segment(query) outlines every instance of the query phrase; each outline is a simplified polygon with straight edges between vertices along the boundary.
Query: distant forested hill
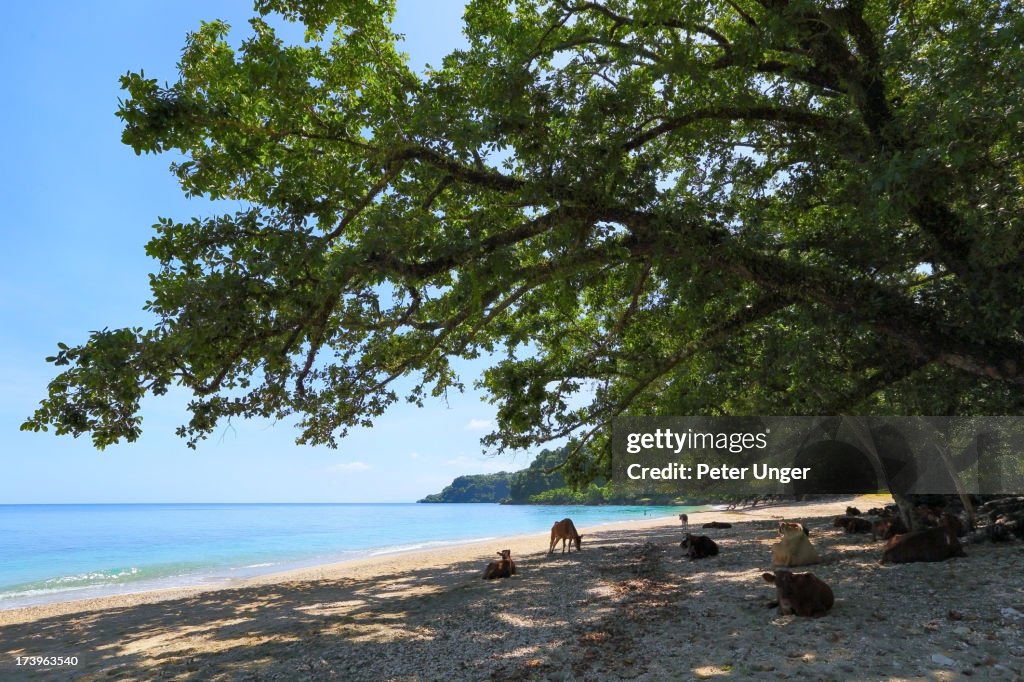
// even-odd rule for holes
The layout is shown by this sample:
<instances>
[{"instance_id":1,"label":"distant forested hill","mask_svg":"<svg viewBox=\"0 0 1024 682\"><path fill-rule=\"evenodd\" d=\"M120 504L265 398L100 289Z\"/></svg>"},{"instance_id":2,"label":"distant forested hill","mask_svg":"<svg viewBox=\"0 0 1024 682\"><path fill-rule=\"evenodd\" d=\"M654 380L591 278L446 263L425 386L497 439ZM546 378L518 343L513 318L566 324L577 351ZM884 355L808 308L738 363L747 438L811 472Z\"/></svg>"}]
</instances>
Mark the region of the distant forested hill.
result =
<instances>
[{"instance_id":1,"label":"distant forested hill","mask_svg":"<svg viewBox=\"0 0 1024 682\"><path fill-rule=\"evenodd\" d=\"M429 495L419 502L497 502L522 504L534 502L544 503L531 498L562 488L571 497L574 493L566 487L564 476L560 472L544 473L564 463L569 451L568 447L555 450L543 450L526 469L511 473L501 472L495 474L465 475L457 477L452 483L439 493Z\"/></svg>"},{"instance_id":2,"label":"distant forested hill","mask_svg":"<svg viewBox=\"0 0 1024 682\"><path fill-rule=\"evenodd\" d=\"M495 474L465 475L457 477L452 483L439 493L429 495L419 502L480 502L531 503L532 497L557 489L564 488L570 494L564 478L558 470L548 474L544 472L562 464L568 455L568 447L555 450L543 450L526 469L511 473L501 472Z\"/></svg>"},{"instance_id":3,"label":"distant forested hill","mask_svg":"<svg viewBox=\"0 0 1024 682\"><path fill-rule=\"evenodd\" d=\"M510 490L510 478L515 475L506 471L493 474L465 475L455 478L451 484L438 493L429 495L418 502L485 502L496 503L508 498Z\"/></svg>"},{"instance_id":4,"label":"distant forested hill","mask_svg":"<svg viewBox=\"0 0 1024 682\"><path fill-rule=\"evenodd\" d=\"M469 475L460 476L439 493L429 495L419 502L487 502L513 504L625 504L650 503L669 504L682 502L669 495L637 499L632 495L626 495L615 490L609 481L597 479L584 488L575 490L567 486L564 476L557 468L565 461L570 451L568 447L552 450L543 450L527 468L513 473L502 472L495 474Z\"/></svg>"}]
</instances>

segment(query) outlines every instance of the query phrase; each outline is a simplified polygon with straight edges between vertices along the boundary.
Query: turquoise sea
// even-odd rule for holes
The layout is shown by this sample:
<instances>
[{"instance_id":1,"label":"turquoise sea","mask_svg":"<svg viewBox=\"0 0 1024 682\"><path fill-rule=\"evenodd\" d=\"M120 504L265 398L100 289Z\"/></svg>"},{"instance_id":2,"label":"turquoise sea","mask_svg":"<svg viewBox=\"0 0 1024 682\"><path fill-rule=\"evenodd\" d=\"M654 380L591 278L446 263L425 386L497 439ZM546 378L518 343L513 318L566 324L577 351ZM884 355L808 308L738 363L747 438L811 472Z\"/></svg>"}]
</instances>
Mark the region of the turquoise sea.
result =
<instances>
[{"instance_id":1,"label":"turquoise sea","mask_svg":"<svg viewBox=\"0 0 1024 682\"><path fill-rule=\"evenodd\" d=\"M591 506L505 506L493 504L396 504L124 504L96 505L0 505L0 609L167 587L216 584L261 574L388 553L451 545L496 537L548 531L553 522L569 516L580 527L658 516L674 516L691 508L681 507Z\"/></svg>"}]
</instances>

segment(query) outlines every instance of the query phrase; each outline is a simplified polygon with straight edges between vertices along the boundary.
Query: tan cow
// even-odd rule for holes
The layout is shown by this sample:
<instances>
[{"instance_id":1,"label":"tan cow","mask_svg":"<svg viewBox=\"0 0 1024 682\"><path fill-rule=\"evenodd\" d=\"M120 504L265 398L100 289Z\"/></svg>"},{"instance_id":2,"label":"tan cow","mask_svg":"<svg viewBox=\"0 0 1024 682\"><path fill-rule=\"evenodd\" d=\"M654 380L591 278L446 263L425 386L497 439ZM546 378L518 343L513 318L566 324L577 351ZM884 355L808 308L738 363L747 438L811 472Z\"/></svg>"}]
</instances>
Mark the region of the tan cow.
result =
<instances>
[{"instance_id":1,"label":"tan cow","mask_svg":"<svg viewBox=\"0 0 1024 682\"><path fill-rule=\"evenodd\" d=\"M801 523L797 522L786 522L784 521L779 523L778 534L780 536L785 536L787 533L795 531L801 532L808 536L809 536L809 529Z\"/></svg>"},{"instance_id":2,"label":"tan cow","mask_svg":"<svg viewBox=\"0 0 1024 682\"><path fill-rule=\"evenodd\" d=\"M820 557L804 532L801 524L780 524L779 532L781 536L780 542L772 546L772 564L776 566L798 566L819 563Z\"/></svg>"},{"instance_id":3,"label":"tan cow","mask_svg":"<svg viewBox=\"0 0 1024 682\"><path fill-rule=\"evenodd\" d=\"M506 549L499 552L500 560L490 562L485 571L483 579L507 578L516 574L515 564L510 555L510 549Z\"/></svg>"},{"instance_id":4,"label":"tan cow","mask_svg":"<svg viewBox=\"0 0 1024 682\"><path fill-rule=\"evenodd\" d=\"M580 551L582 536L579 535L571 519L567 518L553 524L551 531L551 538L549 550L549 554L553 553L558 540L562 540L562 553L566 552L566 541L569 541L569 554L572 550L572 544L575 544L577 551Z\"/></svg>"}]
</instances>

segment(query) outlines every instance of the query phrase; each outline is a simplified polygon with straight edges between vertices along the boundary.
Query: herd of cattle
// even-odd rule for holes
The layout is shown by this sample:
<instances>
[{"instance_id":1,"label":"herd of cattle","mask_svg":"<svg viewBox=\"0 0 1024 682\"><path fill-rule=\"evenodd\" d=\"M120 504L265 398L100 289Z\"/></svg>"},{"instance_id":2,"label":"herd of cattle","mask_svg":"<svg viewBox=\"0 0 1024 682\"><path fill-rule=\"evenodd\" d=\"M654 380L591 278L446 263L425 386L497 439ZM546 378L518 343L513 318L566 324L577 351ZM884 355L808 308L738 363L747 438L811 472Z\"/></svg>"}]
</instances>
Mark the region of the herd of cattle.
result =
<instances>
[{"instance_id":1,"label":"herd of cattle","mask_svg":"<svg viewBox=\"0 0 1024 682\"><path fill-rule=\"evenodd\" d=\"M867 514L877 517L874 522L862 517L859 509L848 507L845 515L835 518L832 526L844 529L846 533L872 533L872 540L887 540L881 556L881 563L934 562L965 555L958 539L964 532L964 525L956 515L923 505L916 510L921 523L929 527L909 533L894 504L883 508L870 509ZM814 617L826 615L835 601L831 587L812 573L794 573L785 569L762 574L763 579L776 586L776 600L769 605L779 607L780 613ZM809 565L821 562L820 556L811 542L809 529L801 523L781 522L778 529L779 541L771 547L772 565L778 567L792 567ZM718 547L709 537L686 534L681 546L692 560L717 555ZM722 527L721 523L709 523L704 527Z\"/></svg>"},{"instance_id":2,"label":"herd of cattle","mask_svg":"<svg viewBox=\"0 0 1024 682\"><path fill-rule=\"evenodd\" d=\"M845 515L836 518L832 526L842 528L847 533L872 533L872 540L887 540L881 556L881 563L934 562L965 555L958 539L965 534L965 527L958 517L942 510L922 505L914 511L926 529L909 532L895 505L868 510L867 514L876 517L874 522L864 518L858 508L848 507ZM795 573L785 569L762 574L763 579L776 587L776 599L769 606L778 606L780 614L815 617L826 615L834 603L834 596L830 587L812 573ZM811 542L809 529L801 523L781 522L778 529L779 541L771 547L772 566L786 568L815 564L822 560ZM679 514L685 535L680 545L690 559L695 560L718 555L718 545L708 536L688 533L688 515ZM553 553L558 541L562 541L562 552L581 549L581 537L570 518L566 518L552 525L549 554ZM490 563L484 574L484 579L509 577L517 572L509 549L498 552L501 559ZM730 529L732 524L717 521L703 524L703 528Z\"/></svg>"}]
</instances>

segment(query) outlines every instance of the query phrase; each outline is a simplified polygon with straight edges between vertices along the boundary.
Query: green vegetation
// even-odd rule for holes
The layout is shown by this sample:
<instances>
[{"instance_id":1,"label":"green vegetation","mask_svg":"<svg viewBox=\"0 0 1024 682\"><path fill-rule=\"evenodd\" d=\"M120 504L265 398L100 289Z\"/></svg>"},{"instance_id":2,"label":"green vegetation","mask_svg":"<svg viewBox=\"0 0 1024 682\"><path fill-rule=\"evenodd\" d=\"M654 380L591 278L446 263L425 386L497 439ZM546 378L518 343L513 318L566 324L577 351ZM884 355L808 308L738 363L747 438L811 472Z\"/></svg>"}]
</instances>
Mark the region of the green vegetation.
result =
<instances>
[{"instance_id":1,"label":"green vegetation","mask_svg":"<svg viewBox=\"0 0 1024 682\"><path fill-rule=\"evenodd\" d=\"M503 472L497 474L460 476L440 493L426 496L421 502L500 502L521 504L528 503L557 503L538 499L546 494L569 495L574 494L567 486L563 475L557 470L565 461L569 453L568 447L555 450L544 450L536 456L528 468L511 474Z\"/></svg>"},{"instance_id":2,"label":"green vegetation","mask_svg":"<svg viewBox=\"0 0 1024 682\"><path fill-rule=\"evenodd\" d=\"M187 194L239 200L246 207L233 214L187 221L160 218L146 251L158 262L146 308L158 318L153 327L96 331L81 345L59 344L48 395L23 428L91 436L97 448L140 436L140 399L180 384L195 395L180 434L192 443L234 417L299 418L299 442L332 445L353 426L368 425L398 399L419 403L462 386L451 360L496 354L481 383L497 407L498 429L484 440L500 452L572 436L593 446L576 449L561 471L570 486L608 476L608 426L615 415L758 414L1019 414L1024 406L1024 19L1016 3L988 0L724 0L470 1L465 12L466 50L455 51L423 76L410 70L389 27L392 5L386 0L261 0L244 41L214 20L187 37L177 79L165 86L140 71L123 76L123 141L138 153L173 153L173 170ZM272 11L306 24L308 43L286 45L263 18ZM417 379L403 396L394 387L405 376Z\"/></svg>"},{"instance_id":3,"label":"green vegetation","mask_svg":"<svg viewBox=\"0 0 1024 682\"><path fill-rule=\"evenodd\" d=\"M419 502L500 502L508 504L663 504L682 503L672 491L663 494L649 493L639 494L616 489L611 482L599 479L577 489L568 485L560 469L572 452L572 448L568 446L554 450L543 450L531 463L528 468L510 474L505 473L459 476L440 493L429 495Z\"/></svg>"},{"instance_id":4,"label":"green vegetation","mask_svg":"<svg viewBox=\"0 0 1024 682\"><path fill-rule=\"evenodd\" d=\"M428 495L418 502L441 502L470 503L499 502L506 499L509 494L511 473L500 472L493 474L467 475L456 477L451 484L443 489L440 493Z\"/></svg>"},{"instance_id":5,"label":"green vegetation","mask_svg":"<svg viewBox=\"0 0 1024 682\"><path fill-rule=\"evenodd\" d=\"M560 470L569 453L568 448L560 448L555 450L544 450L536 456L527 469L516 472L513 476L510 487L510 500L517 503L525 503L533 501L535 497L557 489L567 489L566 481Z\"/></svg>"}]
</instances>

